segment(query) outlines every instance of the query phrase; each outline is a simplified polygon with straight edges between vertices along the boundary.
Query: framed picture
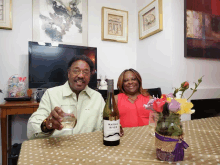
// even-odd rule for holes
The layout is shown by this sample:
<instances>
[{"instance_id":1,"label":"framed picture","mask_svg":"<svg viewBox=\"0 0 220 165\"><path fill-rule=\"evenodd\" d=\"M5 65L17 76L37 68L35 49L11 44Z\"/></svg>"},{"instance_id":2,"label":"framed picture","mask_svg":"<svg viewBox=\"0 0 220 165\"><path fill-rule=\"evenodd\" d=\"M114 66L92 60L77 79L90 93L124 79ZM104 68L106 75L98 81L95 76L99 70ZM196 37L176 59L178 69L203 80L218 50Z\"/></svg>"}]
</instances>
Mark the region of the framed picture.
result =
<instances>
[{"instance_id":1,"label":"framed picture","mask_svg":"<svg viewBox=\"0 0 220 165\"><path fill-rule=\"evenodd\" d=\"M102 40L109 41L123 42L126 43L128 42L128 11L118 10L120 9L115 9L104 7L102 7Z\"/></svg>"},{"instance_id":2,"label":"framed picture","mask_svg":"<svg viewBox=\"0 0 220 165\"><path fill-rule=\"evenodd\" d=\"M67 44L84 46L88 46L87 39L87 32L88 34L87 25L87 0L74 0L76 1L70 0L33 0L33 41L42 42L56 43L61 44Z\"/></svg>"},{"instance_id":3,"label":"framed picture","mask_svg":"<svg viewBox=\"0 0 220 165\"><path fill-rule=\"evenodd\" d=\"M163 30L163 19L162 4L162 0L153 0L153 1L141 10L140 10L138 14L139 26L139 39L141 39L141 40L145 38L155 34Z\"/></svg>"},{"instance_id":4,"label":"framed picture","mask_svg":"<svg viewBox=\"0 0 220 165\"><path fill-rule=\"evenodd\" d=\"M3 29L12 30L12 0L0 0L0 29Z\"/></svg>"},{"instance_id":5,"label":"framed picture","mask_svg":"<svg viewBox=\"0 0 220 165\"><path fill-rule=\"evenodd\" d=\"M220 0L204 1L201 4L201 0L184 0L184 56L186 57L201 58L220 59Z\"/></svg>"}]
</instances>

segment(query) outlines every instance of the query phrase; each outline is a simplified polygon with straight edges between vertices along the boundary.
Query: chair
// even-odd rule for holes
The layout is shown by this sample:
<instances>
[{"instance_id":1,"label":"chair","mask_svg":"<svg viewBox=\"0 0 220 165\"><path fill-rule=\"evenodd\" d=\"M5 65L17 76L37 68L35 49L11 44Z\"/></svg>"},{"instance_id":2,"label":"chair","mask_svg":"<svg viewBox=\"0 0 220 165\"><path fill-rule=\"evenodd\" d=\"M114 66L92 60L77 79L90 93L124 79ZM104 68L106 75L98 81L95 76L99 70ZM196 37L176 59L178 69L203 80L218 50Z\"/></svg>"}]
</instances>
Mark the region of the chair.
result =
<instances>
[{"instance_id":1,"label":"chair","mask_svg":"<svg viewBox=\"0 0 220 165\"><path fill-rule=\"evenodd\" d=\"M145 89L148 90L149 94L152 96L159 98L161 98L162 92L161 93L161 88L157 87L159 88L155 88Z\"/></svg>"},{"instance_id":2,"label":"chair","mask_svg":"<svg viewBox=\"0 0 220 165\"><path fill-rule=\"evenodd\" d=\"M105 101L107 98L107 90L97 90L102 96ZM119 94L119 90L114 90L114 95L115 95Z\"/></svg>"}]
</instances>

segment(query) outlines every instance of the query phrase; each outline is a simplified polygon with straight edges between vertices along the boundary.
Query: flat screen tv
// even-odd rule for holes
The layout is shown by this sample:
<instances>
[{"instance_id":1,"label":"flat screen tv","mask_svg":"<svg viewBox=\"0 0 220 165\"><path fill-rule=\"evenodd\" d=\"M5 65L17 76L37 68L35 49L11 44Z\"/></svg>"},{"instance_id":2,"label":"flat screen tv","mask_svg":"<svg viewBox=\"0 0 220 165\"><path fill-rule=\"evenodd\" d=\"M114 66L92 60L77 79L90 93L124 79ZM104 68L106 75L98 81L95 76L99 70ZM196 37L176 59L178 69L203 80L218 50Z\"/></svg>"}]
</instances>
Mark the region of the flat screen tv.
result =
<instances>
[{"instance_id":1,"label":"flat screen tv","mask_svg":"<svg viewBox=\"0 0 220 165\"><path fill-rule=\"evenodd\" d=\"M60 44L57 46L53 46L49 43L40 44L37 42L33 42L29 41L29 46L28 44L29 50L28 49L29 57L29 88L50 88L56 86L62 85L68 80L67 67L68 63L74 55L85 55L89 57L93 62L95 66L95 74L91 77L90 82L88 85L92 88L95 89L97 85L97 48L93 47L89 47L70 45L66 45Z\"/></svg>"}]
</instances>

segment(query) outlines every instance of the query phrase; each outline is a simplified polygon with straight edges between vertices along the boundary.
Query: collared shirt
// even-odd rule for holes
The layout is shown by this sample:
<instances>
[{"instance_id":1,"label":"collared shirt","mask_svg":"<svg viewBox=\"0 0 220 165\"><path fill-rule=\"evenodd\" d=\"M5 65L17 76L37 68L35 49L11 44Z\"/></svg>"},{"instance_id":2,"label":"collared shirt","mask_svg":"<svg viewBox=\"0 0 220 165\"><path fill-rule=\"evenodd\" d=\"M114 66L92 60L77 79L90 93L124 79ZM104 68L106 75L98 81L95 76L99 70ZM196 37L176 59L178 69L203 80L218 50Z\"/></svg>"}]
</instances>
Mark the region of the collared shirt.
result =
<instances>
[{"instance_id":1,"label":"collared shirt","mask_svg":"<svg viewBox=\"0 0 220 165\"><path fill-rule=\"evenodd\" d=\"M39 137L58 136L75 134L91 132L102 129L102 123L103 117L102 115L105 103L100 93L86 86L86 88L80 92L78 96L78 101L76 95L71 89L69 85L68 80L64 85L47 89L42 98L37 111L33 113L29 119L27 127L27 135L28 139L39 138ZM46 134L42 132L41 127L42 122L48 117L51 112L56 106L60 107L62 105L75 105L77 109L77 124L73 130L55 130L54 132Z\"/></svg>"}]
</instances>

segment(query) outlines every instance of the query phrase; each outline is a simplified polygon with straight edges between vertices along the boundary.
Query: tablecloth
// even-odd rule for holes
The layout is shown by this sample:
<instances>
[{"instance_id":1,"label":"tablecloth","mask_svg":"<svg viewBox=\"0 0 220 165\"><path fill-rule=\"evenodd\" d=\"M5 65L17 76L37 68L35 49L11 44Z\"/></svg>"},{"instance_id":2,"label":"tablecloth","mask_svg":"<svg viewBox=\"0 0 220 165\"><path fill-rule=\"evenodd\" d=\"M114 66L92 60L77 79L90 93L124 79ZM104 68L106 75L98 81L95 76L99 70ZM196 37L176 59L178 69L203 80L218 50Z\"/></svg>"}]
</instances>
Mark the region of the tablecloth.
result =
<instances>
[{"instance_id":1,"label":"tablecloth","mask_svg":"<svg viewBox=\"0 0 220 165\"><path fill-rule=\"evenodd\" d=\"M18 163L20 165L36 165L40 164L51 165L82 165L87 164L96 165L103 164L108 165L113 164L124 165L149 164L153 165L162 164L176 164L178 165L187 164L209 165L207 164L220 165L220 117L212 117L203 119L187 121L182 122L184 131L184 140L189 144L189 148L185 150L185 154L184 161L176 162L162 162L156 158L155 137L151 134L151 130L149 126L136 127L130 128L124 128L124 135L121 139L120 145L118 146L111 147L103 145L103 135L101 131L59 137L40 139L31 140L23 142Z\"/></svg>"}]
</instances>

